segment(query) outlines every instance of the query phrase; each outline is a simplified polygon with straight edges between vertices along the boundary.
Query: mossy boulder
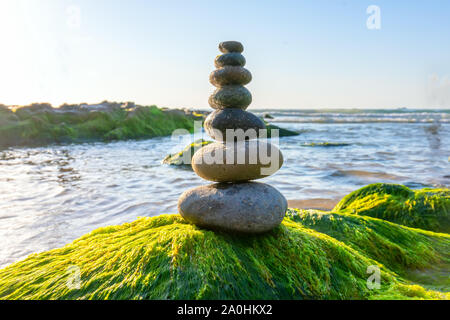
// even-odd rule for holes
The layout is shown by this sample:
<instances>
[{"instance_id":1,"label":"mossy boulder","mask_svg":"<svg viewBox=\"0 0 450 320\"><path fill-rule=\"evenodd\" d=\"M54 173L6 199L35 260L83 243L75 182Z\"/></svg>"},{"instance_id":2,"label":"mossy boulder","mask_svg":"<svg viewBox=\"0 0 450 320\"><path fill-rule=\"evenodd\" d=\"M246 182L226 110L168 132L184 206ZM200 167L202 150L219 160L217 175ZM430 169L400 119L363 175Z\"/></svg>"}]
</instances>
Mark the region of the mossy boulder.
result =
<instances>
[{"instance_id":1,"label":"mossy boulder","mask_svg":"<svg viewBox=\"0 0 450 320\"><path fill-rule=\"evenodd\" d=\"M131 223L97 229L62 248L36 254L0 270L0 299L450 299L450 282L447 277L450 266L450 235L408 227L377 218L350 213L345 210L337 212L289 209L282 225L263 235L243 235L212 231L189 224L178 215L163 215L151 218L141 218ZM398 194L407 199L419 191L389 185L372 187ZM378 267L380 271L380 288L368 289L369 268ZM368 189L359 195L371 194Z\"/></svg>"},{"instance_id":2,"label":"mossy boulder","mask_svg":"<svg viewBox=\"0 0 450 320\"><path fill-rule=\"evenodd\" d=\"M27 106L15 108L14 112L4 105L0 105L0 148L5 148L13 146L39 146L57 143L73 143L97 141L105 141L135 139L143 139L170 135L176 129L185 129L192 133L194 129L194 121L204 121L206 112L172 109L162 109L155 106L138 106L131 102L121 103L104 101L98 105L78 104L65 104L56 109L47 103L37 103ZM298 135L298 133L269 124L268 138L271 136L271 129L279 129L280 137Z\"/></svg>"},{"instance_id":3,"label":"mossy boulder","mask_svg":"<svg viewBox=\"0 0 450 320\"><path fill-rule=\"evenodd\" d=\"M0 104L0 126L5 127L14 124L14 122L18 121L18 118L7 106Z\"/></svg>"},{"instance_id":4,"label":"mossy boulder","mask_svg":"<svg viewBox=\"0 0 450 320\"><path fill-rule=\"evenodd\" d=\"M181 110L163 110L155 106L136 106L128 102L123 104L103 102L98 105L64 105L59 108L53 108L48 104L35 104L19 108L13 113L4 108L0 108L0 148L15 146L35 146L56 143L69 143L93 141L104 141L149 138L169 135L176 129L182 128L192 132L194 127L194 120L202 120L204 116Z\"/></svg>"},{"instance_id":5,"label":"mossy boulder","mask_svg":"<svg viewBox=\"0 0 450 320\"><path fill-rule=\"evenodd\" d=\"M430 189L412 190L402 185L377 183L367 186L351 193L342 199L333 210L378 218L411 227L440 232L450 233L450 189Z\"/></svg>"},{"instance_id":6,"label":"mossy boulder","mask_svg":"<svg viewBox=\"0 0 450 320\"><path fill-rule=\"evenodd\" d=\"M402 278L371 257L391 254L385 246L381 246L379 255L362 250L356 245L352 245L353 235L345 242L308 227L302 223L303 218L287 218L280 227L263 235L247 236L208 231L187 223L179 215L163 215L152 218L141 218L132 223L98 229L62 248L33 255L0 271L0 299L385 299L445 299L449 297L447 293L430 289ZM450 239L447 235L420 232L399 227L398 232L404 231L413 237L409 247L419 247L425 242L430 241L429 247L436 251L436 257L442 256L449 247ZM367 267L376 265L381 269L381 289L367 289ZM79 286L69 286L74 269L79 271ZM375 233L381 224L392 225L388 222L378 221L374 223ZM373 246L384 243L389 240L382 235ZM352 217L364 221L376 220L368 217ZM345 218L342 223L347 228L352 228ZM323 224L331 220L323 219ZM402 253L407 257L407 250ZM401 249L405 244L399 243Z\"/></svg>"},{"instance_id":7,"label":"mossy boulder","mask_svg":"<svg viewBox=\"0 0 450 320\"><path fill-rule=\"evenodd\" d=\"M375 260L400 275L405 275L408 271L418 269L420 270L446 268L450 267L450 238L449 234L436 233L424 230L407 228L401 225L379 219L340 212L335 213L313 210L289 209L286 216L306 227L328 235L342 242L368 257ZM447 288L450 290L450 281Z\"/></svg>"},{"instance_id":8,"label":"mossy boulder","mask_svg":"<svg viewBox=\"0 0 450 320\"><path fill-rule=\"evenodd\" d=\"M207 141L202 139L198 139L186 147L181 151L175 154L169 154L163 159L163 163L166 164L177 166L190 167L192 158L195 152L204 146L213 143L212 141Z\"/></svg>"}]
</instances>

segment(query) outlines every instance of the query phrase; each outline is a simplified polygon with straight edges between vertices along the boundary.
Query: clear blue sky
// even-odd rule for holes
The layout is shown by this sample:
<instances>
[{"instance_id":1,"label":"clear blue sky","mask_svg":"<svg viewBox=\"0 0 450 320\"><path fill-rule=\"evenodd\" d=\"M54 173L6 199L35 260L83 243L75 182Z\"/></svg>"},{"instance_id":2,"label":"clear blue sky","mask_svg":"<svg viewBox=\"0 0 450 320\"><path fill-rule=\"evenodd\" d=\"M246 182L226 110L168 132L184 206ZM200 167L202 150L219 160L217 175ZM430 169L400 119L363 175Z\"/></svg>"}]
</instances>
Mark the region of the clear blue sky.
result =
<instances>
[{"instance_id":1,"label":"clear blue sky","mask_svg":"<svg viewBox=\"0 0 450 320\"><path fill-rule=\"evenodd\" d=\"M450 108L450 1L362 1L272 1L254 0L228 1L62 0L0 0L0 104L23 104L48 101L53 104L110 101L134 101L138 103L172 107L207 107L207 98L214 89L208 82L209 73L214 69L213 60L219 53L217 46L221 40L238 40L244 44L248 67L254 78L249 86L254 98L251 108L385 108L400 107L423 108ZM381 11L381 30L369 30L365 24L369 16L365 11L369 5L378 5Z\"/></svg>"}]
</instances>

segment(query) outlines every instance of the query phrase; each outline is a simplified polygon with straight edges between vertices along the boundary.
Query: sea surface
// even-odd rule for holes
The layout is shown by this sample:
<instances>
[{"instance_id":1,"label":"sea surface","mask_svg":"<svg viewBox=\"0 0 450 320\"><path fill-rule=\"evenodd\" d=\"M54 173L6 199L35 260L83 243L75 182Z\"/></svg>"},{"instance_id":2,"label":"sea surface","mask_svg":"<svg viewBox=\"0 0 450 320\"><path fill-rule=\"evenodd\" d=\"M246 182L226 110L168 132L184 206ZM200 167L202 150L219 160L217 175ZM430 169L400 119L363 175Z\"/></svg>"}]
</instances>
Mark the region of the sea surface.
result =
<instances>
[{"instance_id":1,"label":"sea surface","mask_svg":"<svg viewBox=\"0 0 450 320\"><path fill-rule=\"evenodd\" d=\"M169 153L177 152L190 142L200 137L200 132L194 136L168 137L147 140L48 146L40 148L11 148L0 152L0 268L34 253L63 246L78 237L99 227L133 221L137 216L152 216L177 213L177 198L184 190L209 183L194 175L192 171L161 164L162 159ZM319 110L251 110L260 115L270 114L274 123L279 126L301 132L299 136L280 138L278 142L286 161L280 171L263 181L276 187L290 200L311 200L336 202L346 194L365 185L376 182L400 183L412 188L450 187L450 110L399 110Z\"/></svg>"}]
</instances>

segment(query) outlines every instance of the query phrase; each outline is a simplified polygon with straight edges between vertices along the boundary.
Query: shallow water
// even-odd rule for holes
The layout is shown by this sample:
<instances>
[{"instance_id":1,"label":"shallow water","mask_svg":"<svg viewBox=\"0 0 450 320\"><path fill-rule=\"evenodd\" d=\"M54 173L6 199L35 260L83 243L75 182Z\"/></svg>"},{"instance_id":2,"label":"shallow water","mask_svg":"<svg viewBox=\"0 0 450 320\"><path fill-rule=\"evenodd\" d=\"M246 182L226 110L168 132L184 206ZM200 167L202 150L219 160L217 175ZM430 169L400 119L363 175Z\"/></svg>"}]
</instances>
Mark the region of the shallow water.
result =
<instances>
[{"instance_id":1,"label":"shallow water","mask_svg":"<svg viewBox=\"0 0 450 320\"><path fill-rule=\"evenodd\" d=\"M151 216L177 212L176 205L178 197L184 190L207 183L190 171L164 165L160 163L166 154L178 151L186 145L188 141L173 140L169 137L148 140L56 146L41 148L13 148L0 152L0 254L0 268L33 253L59 247L98 227L133 221L137 216ZM419 121L400 123L396 121L350 121L339 123L326 121L306 123L298 120L298 116L282 113L274 114L277 125L302 132L300 136L280 138L279 145L285 156L285 164L279 172L263 181L277 187L289 200L328 199L336 201L347 193L367 184L377 182L390 182L404 184L413 188L450 185L450 123L445 121L447 116L431 115L440 122L421 121L426 115L415 114ZM335 146L317 146L323 142L333 142Z\"/></svg>"}]
</instances>

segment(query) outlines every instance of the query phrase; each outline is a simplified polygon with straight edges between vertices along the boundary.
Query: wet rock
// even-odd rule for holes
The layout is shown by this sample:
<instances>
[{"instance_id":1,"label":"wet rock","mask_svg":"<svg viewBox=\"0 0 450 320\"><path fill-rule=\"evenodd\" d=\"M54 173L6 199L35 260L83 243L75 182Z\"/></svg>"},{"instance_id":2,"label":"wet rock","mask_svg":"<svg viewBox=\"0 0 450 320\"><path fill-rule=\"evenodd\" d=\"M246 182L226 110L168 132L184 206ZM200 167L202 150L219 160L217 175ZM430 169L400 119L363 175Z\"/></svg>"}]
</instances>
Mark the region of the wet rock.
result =
<instances>
[{"instance_id":1,"label":"wet rock","mask_svg":"<svg viewBox=\"0 0 450 320\"><path fill-rule=\"evenodd\" d=\"M242 86L226 86L216 90L209 98L209 103L212 108L217 109L234 108L238 108L244 110L251 104L252 100L252 96L248 89Z\"/></svg>"},{"instance_id":2,"label":"wet rock","mask_svg":"<svg viewBox=\"0 0 450 320\"><path fill-rule=\"evenodd\" d=\"M215 86L220 88L221 87L229 85L244 85L248 84L252 80L252 76L250 72L246 69L242 67L236 66L226 66L216 70L211 73L210 78L210 82Z\"/></svg>"},{"instance_id":3,"label":"wet rock","mask_svg":"<svg viewBox=\"0 0 450 320\"><path fill-rule=\"evenodd\" d=\"M121 109L121 105L120 103L104 101L102 103L98 104L81 104L80 106L80 110L85 110L91 112L111 112L116 111Z\"/></svg>"},{"instance_id":4,"label":"wet rock","mask_svg":"<svg viewBox=\"0 0 450 320\"><path fill-rule=\"evenodd\" d=\"M236 41L224 41L226 42L221 42L219 45L219 50L223 53L236 52L241 53L244 51L244 47L243 46L240 42Z\"/></svg>"},{"instance_id":5,"label":"wet rock","mask_svg":"<svg viewBox=\"0 0 450 320\"><path fill-rule=\"evenodd\" d=\"M23 119L21 118L29 117L33 115L40 114L47 112L47 113L51 113L55 112L55 110L50 104L46 103L33 103L33 104L26 106L21 107L16 110L16 114L19 118Z\"/></svg>"},{"instance_id":6,"label":"wet rock","mask_svg":"<svg viewBox=\"0 0 450 320\"><path fill-rule=\"evenodd\" d=\"M197 151L192 158L192 166L195 173L203 179L215 182L239 182L259 179L264 178L273 174L279 170L283 163L283 157L281 152L275 145L261 141L254 140L244 141L234 143L224 143L218 142L210 144Z\"/></svg>"},{"instance_id":7,"label":"wet rock","mask_svg":"<svg viewBox=\"0 0 450 320\"><path fill-rule=\"evenodd\" d=\"M278 137L280 137L297 136L301 134L298 132L279 127L275 125L265 122L265 123L267 130L267 138Z\"/></svg>"},{"instance_id":8,"label":"wet rock","mask_svg":"<svg viewBox=\"0 0 450 320\"><path fill-rule=\"evenodd\" d=\"M248 132L250 136L240 139L235 139L236 141L248 139L256 139L259 135L259 130L266 128L264 122L259 118L251 113L238 109L225 109L223 110L217 110L209 115L204 122L204 127L209 136L218 141L226 141L227 137L227 129L237 130L241 129L241 132ZM236 130L235 134L240 134ZM253 130L252 132L247 130Z\"/></svg>"},{"instance_id":9,"label":"wet rock","mask_svg":"<svg viewBox=\"0 0 450 320\"><path fill-rule=\"evenodd\" d=\"M121 108L128 111L130 110L134 110L136 108L136 104L133 102L126 102L125 104L121 105Z\"/></svg>"},{"instance_id":10,"label":"wet rock","mask_svg":"<svg viewBox=\"0 0 450 320\"><path fill-rule=\"evenodd\" d=\"M217 56L215 60L215 64L216 68L220 68L226 66L241 66L241 67L245 66L246 62L246 61L245 57L241 54L240 53L232 52L233 53L228 53L221 55Z\"/></svg>"},{"instance_id":11,"label":"wet rock","mask_svg":"<svg viewBox=\"0 0 450 320\"><path fill-rule=\"evenodd\" d=\"M283 163L283 156L277 147L268 143L256 140L261 134L265 135L265 125L263 120L244 110L252 103L252 95L244 86L252 80L252 74L243 67L246 59L240 54L244 49L241 43L234 41L221 42L218 49L225 54L216 58L215 64L218 69L210 74L210 83L219 88L209 97L209 103L212 108L217 110L208 116L204 124L205 130L211 137L221 142L212 143L197 151L192 158L191 165L196 174L206 180L222 183L198 188L185 192L179 200L179 212L187 220L197 225L231 231L254 233L269 231L281 223L287 207L287 200L275 189L267 185L246 182L270 176L280 169Z\"/></svg>"},{"instance_id":12,"label":"wet rock","mask_svg":"<svg viewBox=\"0 0 450 320\"><path fill-rule=\"evenodd\" d=\"M316 142L318 143L313 142L311 143L306 143L300 146L307 147L337 147L348 146L351 144L347 143L331 142Z\"/></svg>"},{"instance_id":13,"label":"wet rock","mask_svg":"<svg viewBox=\"0 0 450 320\"><path fill-rule=\"evenodd\" d=\"M227 184L214 184L200 187L186 191L180 198L178 204L179 212L186 220L197 225L209 228L229 231L249 233L259 233L266 232L278 226L282 221L285 215L287 208L287 202L283 195L276 189L266 184L251 182L249 183Z\"/></svg>"},{"instance_id":14,"label":"wet rock","mask_svg":"<svg viewBox=\"0 0 450 320\"><path fill-rule=\"evenodd\" d=\"M61 112L75 112L80 111L80 105L76 104L69 104L65 103L60 106L59 106L58 110Z\"/></svg>"},{"instance_id":15,"label":"wet rock","mask_svg":"<svg viewBox=\"0 0 450 320\"><path fill-rule=\"evenodd\" d=\"M207 145L213 143L212 141L206 141L202 139L198 139L186 147L181 151L175 154L169 154L163 159L163 163L176 166L182 166L190 168L191 166L191 160L196 151L202 147Z\"/></svg>"}]
</instances>

